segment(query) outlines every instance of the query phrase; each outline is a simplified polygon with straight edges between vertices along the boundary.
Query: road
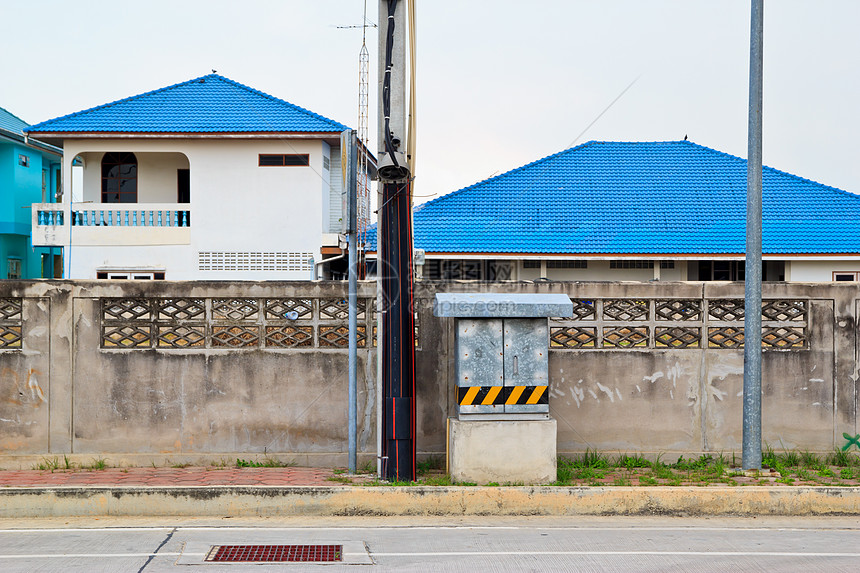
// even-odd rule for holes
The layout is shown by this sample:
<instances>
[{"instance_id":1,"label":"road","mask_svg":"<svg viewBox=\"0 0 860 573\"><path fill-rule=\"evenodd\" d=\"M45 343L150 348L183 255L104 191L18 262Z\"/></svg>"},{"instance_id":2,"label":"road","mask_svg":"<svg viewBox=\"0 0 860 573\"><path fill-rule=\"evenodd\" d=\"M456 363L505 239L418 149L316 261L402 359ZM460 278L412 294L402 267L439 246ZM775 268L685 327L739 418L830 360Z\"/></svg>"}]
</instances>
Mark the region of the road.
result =
<instances>
[{"instance_id":1,"label":"road","mask_svg":"<svg viewBox=\"0 0 860 573\"><path fill-rule=\"evenodd\" d=\"M854 572L860 568L860 518L760 518L756 519L702 518L392 518L210 519L165 521L149 519L0 520L0 572L76 572L245 571L400 571L465 572L578 571L624 572L719 571L807 571ZM344 565L282 565L206 564L203 560L211 546L231 544L342 544Z\"/></svg>"}]
</instances>

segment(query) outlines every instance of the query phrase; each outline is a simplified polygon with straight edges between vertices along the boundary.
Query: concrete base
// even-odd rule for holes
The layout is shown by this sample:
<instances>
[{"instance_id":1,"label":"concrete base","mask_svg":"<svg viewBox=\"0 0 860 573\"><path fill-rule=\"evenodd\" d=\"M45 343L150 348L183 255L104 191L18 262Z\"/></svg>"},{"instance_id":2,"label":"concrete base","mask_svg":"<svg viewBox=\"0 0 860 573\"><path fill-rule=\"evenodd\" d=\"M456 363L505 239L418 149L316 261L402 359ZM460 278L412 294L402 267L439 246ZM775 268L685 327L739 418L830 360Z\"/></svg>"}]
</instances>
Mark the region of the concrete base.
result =
<instances>
[{"instance_id":1,"label":"concrete base","mask_svg":"<svg viewBox=\"0 0 860 573\"><path fill-rule=\"evenodd\" d=\"M456 482L512 484L546 484L557 480L556 450L557 446L557 427L556 420L465 421L452 418L449 422L449 470L452 480Z\"/></svg>"}]
</instances>

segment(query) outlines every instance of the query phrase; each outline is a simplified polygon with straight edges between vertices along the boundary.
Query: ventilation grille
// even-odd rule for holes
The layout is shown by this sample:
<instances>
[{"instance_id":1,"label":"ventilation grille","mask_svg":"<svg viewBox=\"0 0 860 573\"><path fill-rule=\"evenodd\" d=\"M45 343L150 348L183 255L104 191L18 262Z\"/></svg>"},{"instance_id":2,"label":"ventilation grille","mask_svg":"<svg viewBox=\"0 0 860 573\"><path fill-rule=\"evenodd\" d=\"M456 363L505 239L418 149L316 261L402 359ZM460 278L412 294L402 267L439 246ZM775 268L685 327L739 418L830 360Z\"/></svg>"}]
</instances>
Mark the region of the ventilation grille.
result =
<instances>
[{"instance_id":1,"label":"ventilation grille","mask_svg":"<svg viewBox=\"0 0 860 573\"><path fill-rule=\"evenodd\" d=\"M309 252L199 252L198 257L198 271L312 271L312 265L310 261L314 255Z\"/></svg>"}]
</instances>

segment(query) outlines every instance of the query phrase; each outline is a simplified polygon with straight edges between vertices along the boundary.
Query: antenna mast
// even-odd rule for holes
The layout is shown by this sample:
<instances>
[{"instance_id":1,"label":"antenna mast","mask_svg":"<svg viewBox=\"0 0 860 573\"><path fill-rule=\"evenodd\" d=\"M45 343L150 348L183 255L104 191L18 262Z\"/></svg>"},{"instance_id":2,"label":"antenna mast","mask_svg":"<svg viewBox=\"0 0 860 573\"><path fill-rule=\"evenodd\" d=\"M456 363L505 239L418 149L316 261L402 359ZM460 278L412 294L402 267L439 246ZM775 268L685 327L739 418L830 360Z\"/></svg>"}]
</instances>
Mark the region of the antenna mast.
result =
<instances>
[{"instance_id":1,"label":"antenna mast","mask_svg":"<svg viewBox=\"0 0 860 573\"><path fill-rule=\"evenodd\" d=\"M365 0L362 28L362 44L359 56L359 101L357 137L359 142L358 164L357 217L357 235L359 278L365 279L365 247L367 236L367 229L370 223L371 208L370 201L370 189L368 175L368 121L369 61L369 55L366 43L367 18L366 13L367 4Z\"/></svg>"}]
</instances>

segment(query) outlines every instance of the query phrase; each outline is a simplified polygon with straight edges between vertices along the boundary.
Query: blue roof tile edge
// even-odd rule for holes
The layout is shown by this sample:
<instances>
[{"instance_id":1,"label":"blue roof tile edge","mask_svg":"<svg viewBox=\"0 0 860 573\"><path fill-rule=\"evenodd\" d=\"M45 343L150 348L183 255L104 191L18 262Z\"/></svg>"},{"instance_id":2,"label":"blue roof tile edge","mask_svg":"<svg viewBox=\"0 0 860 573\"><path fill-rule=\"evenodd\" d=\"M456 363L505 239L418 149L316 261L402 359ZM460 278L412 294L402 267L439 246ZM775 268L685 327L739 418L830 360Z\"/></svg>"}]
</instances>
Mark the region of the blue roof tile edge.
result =
<instances>
[{"instance_id":1,"label":"blue roof tile edge","mask_svg":"<svg viewBox=\"0 0 860 573\"><path fill-rule=\"evenodd\" d=\"M54 118L30 126L24 130L25 133L42 132L53 132L47 128L50 124L89 113L101 109L132 101L151 95L163 92L206 79L217 79L225 82L276 102L281 103L303 113L331 124L333 128L331 132L338 132L350 129L347 126L302 107L253 88L217 74L209 74L138 94Z\"/></svg>"}]
</instances>

